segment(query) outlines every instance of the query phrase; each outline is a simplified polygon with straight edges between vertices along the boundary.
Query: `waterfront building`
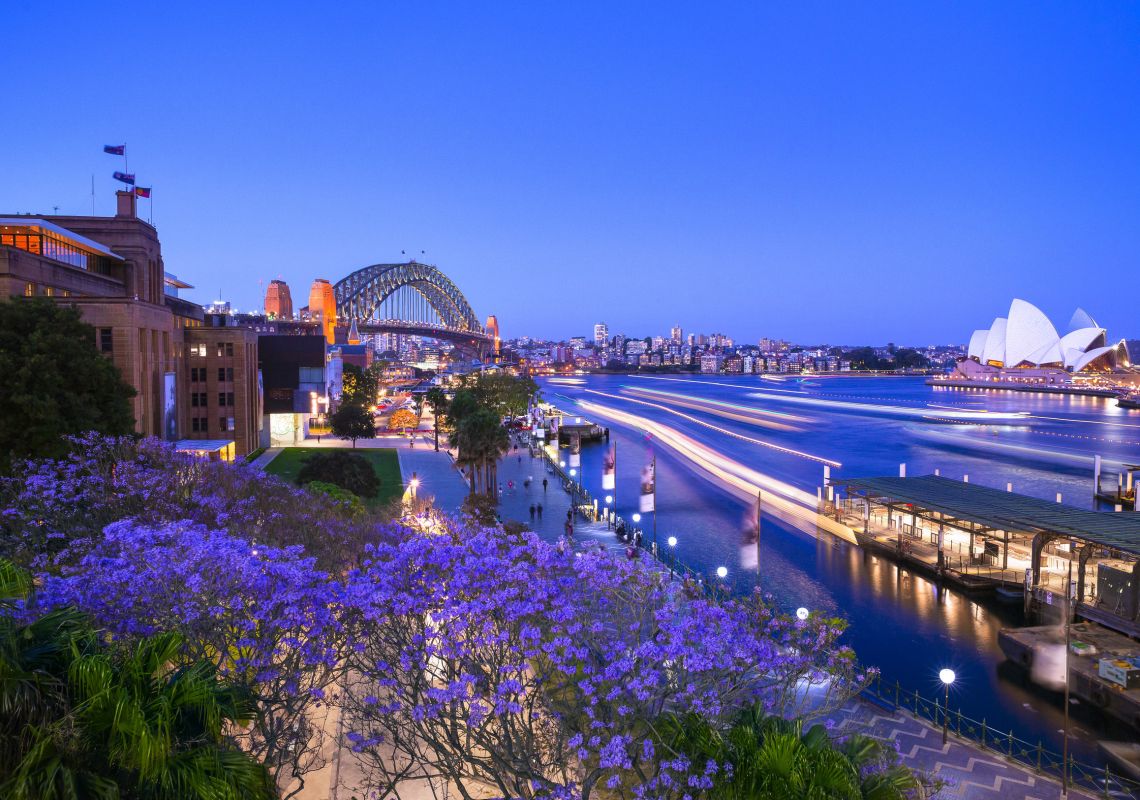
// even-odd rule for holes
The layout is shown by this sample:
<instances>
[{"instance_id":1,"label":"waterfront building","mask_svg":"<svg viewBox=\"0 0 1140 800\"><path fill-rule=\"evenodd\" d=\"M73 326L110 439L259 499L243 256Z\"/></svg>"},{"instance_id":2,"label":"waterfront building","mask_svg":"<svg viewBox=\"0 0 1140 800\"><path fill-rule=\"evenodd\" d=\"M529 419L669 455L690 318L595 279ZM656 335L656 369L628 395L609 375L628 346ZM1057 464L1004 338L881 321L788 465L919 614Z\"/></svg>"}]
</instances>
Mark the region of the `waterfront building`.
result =
<instances>
[{"instance_id":1,"label":"waterfront building","mask_svg":"<svg viewBox=\"0 0 1140 800\"><path fill-rule=\"evenodd\" d=\"M679 346L682 342L683 338L683 332L680 325L671 327L670 338L674 344Z\"/></svg>"},{"instance_id":2,"label":"waterfront building","mask_svg":"<svg viewBox=\"0 0 1140 800\"><path fill-rule=\"evenodd\" d=\"M700 356L700 371L703 373L720 373L723 362L722 356L717 353L708 352L704 353Z\"/></svg>"},{"instance_id":3,"label":"waterfront building","mask_svg":"<svg viewBox=\"0 0 1140 800\"><path fill-rule=\"evenodd\" d=\"M95 328L97 347L117 366L124 380L138 392L131 402L138 433L176 440L178 436L175 383L181 352L183 330L202 323L202 308L176 298L177 288L190 288L164 271L160 242L155 228L137 217L134 192L118 191L115 217L53 215L41 217L11 215L0 217L0 298L45 296L78 308L84 320ZM176 295L168 300L168 290Z\"/></svg>"},{"instance_id":4,"label":"waterfront building","mask_svg":"<svg viewBox=\"0 0 1140 800\"><path fill-rule=\"evenodd\" d=\"M997 317L989 328L977 330L972 334L966 356L957 362L949 380L1000 384L1005 383L1062 388L1116 374L1123 376L1134 375L1127 346L1123 340L1111 345L1107 343L1107 333L1081 308L1075 312L1064 335L1059 335L1052 323L1037 307L1021 299L1013 299L1007 317Z\"/></svg>"},{"instance_id":5,"label":"waterfront building","mask_svg":"<svg viewBox=\"0 0 1140 800\"><path fill-rule=\"evenodd\" d=\"M293 306L290 291L286 281L275 279L270 282L267 288L264 307L267 318L277 320L281 319L288 320L293 318Z\"/></svg>"}]
</instances>

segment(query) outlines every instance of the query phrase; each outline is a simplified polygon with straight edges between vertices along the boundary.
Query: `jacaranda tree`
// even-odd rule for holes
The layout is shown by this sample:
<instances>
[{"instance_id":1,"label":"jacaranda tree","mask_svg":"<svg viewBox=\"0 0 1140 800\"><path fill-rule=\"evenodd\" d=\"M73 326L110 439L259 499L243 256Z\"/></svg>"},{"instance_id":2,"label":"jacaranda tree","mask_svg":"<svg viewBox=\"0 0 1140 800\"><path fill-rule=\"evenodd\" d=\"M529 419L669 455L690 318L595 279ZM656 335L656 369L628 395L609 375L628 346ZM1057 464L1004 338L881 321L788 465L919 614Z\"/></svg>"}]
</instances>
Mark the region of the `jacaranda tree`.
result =
<instances>
[{"instance_id":1,"label":"jacaranda tree","mask_svg":"<svg viewBox=\"0 0 1140 800\"><path fill-rule=\"evenodd\" d=\"M757 601L727 602L687 598L664 573L601 551L578 552L545 544L527 534L511 536L499 529L452 522L441 535L409 535L373 549L371 559L347 578L344 607L357 617L350 624L349 670L355 679L345 692L349 737L371 771L371 785L382 797L410 779L440 779L471 793L490 791L509 797L549 796L569 791L582 797L623 791L642 796L679 798L711 783L722 764L691 761L682 751L666 749L654 727L665 714L694 713L715 726L731 718L741 706L757 703L774 714L824 713L862 686L851 652L835 641L843 628L836 621L817 618L805 622L778 615Z\"/></svg>"}]
</instances>

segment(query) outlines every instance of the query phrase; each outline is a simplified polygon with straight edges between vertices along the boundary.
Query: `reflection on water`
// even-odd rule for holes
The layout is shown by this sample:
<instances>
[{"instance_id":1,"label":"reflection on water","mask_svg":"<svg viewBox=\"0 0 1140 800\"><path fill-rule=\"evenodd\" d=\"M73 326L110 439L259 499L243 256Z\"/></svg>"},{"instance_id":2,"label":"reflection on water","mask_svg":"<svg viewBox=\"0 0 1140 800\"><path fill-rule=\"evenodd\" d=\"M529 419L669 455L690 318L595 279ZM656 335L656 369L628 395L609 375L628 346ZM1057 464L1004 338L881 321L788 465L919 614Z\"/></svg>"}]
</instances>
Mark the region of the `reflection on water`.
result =
<instances>
[{"instance_id":1,"label":"reflection on water","mask_svg":"<svg viewBox=\"0 0 1140 800\"><path fill-rule=\"evenodd\" d=\"M958 673L951 704L996 728L1060 749L1061 713L1058 695L1030 685L1023 672L1005 663L996 642L999 628L1023 624L1020 609L938 588L935 583L816 529L813 517L779 507L813 501L827 461L835 478L896 474L902 462L911 476L933 472L1001 488L1011 481L1018 492L1051 499L1060 491L1067 503L1092 507L1092 454L1102 454L1108 466L1140 459L1140 413L1117 408L1113 400L927 387L920 378L816 378L812 385L747 378L718 380L592 376L580 384L545 385L545 399L609 425L618 450L616 506L626 518L636 509L638 470L655 454L658 468L658 537L677 536L677 559L711 576L719 565L729 567L729 582L739 590L751 589L756 581L785 608L802 606L843 616L851 622L846 636L863 661L881 668L884 682L932 697L941 689L936 673L947 665ZM773 501L766 500L757 576L755 545L741 546L742 534L754 512L755 487L767 482L780 489ZM1015 424L949 424L924 418L940 411L1020 414ZM581 476L586 489L600 495L603 446L583 447ZM1073 708L1078 733L1104 729L1106 723ZM1097 759L1090 733L1074 750L1085 761Z\"/></svg>"}]
</instances>

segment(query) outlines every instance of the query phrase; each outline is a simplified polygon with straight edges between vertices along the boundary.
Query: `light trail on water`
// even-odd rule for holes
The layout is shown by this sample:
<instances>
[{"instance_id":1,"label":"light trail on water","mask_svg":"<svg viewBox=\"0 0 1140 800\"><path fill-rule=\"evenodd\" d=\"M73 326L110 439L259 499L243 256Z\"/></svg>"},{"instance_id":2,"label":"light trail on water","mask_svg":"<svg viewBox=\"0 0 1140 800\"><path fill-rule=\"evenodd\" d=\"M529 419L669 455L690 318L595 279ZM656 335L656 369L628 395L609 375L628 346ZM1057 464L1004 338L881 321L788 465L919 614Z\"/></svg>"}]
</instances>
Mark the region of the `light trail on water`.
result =
<instances>
[{"instance_id":1,"label":"light trail on water","mask_svg":"<svg viewBox=\"0 0 1140 800\"><path fill-rule=\"evenodd\" d=\"M585 400L579 400L579 405L590 414L609 418L633 428L647 431L654 436L654 441L670 448L696 468L696 472L747 502L754 502L759 493L763 492L763 510L801 531L815 537L821 529L852 544L857 543L853 532L849 527L817 513L815 509L818 498L785 482L750 468L719 453L675 429L641 416L624 412L612 407ZM624 399L619 396L609 395L617 399Z\"/></svg>"},{"instance_id":2,"label":"light trail on water","mask_svg":"<svg viewBox=\"0 0 1140 800\"><path fill-rule=\"evenodd\" d=\"M677 406L701 411L718 416L772 429L797 432L803 430L788 422L815 422L812 419L787 413L767 410L714 400L710 398L689 396L671 392L665 392L647 389L629 388L622 386L624 394L661 399Z\"/></svg>"},{"instance_id":3,"label":"light trail on water","mask_svg":"<svg viewBox=\"0 0 1140 800\"><path fill-rule=\"evenodd\" d=\"M842 466L841 462L789 448L759 439L749 437L713 424L663 405L620 395L613 394L590 389L585 389L588 393L639 404L661 410L736 439L779 451L783 453L803 458L837 468Z\"/></svg>"}]
</instances>

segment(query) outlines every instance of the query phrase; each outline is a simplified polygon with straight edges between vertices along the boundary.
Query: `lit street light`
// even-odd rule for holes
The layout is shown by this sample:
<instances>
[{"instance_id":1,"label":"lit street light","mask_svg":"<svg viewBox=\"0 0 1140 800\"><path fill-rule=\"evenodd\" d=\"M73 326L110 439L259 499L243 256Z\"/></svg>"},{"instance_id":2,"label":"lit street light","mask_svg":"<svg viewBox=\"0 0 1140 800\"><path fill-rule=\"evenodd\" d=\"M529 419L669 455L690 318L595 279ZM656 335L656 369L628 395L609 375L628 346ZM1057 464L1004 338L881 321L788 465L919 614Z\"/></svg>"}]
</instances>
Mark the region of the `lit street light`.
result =
<instances>
[{"instance_id":1,"label":"lit street light","mask_svg":"<svg viewBox=\"0 0 1140 800\"><path fill-rule=\"evenodd\" d=\"M723 579L727 577L728 572L727 567L721 566L717 568L716 573L719 578Z\"/></svg>"},{"instance_id":2,"label":"lit street light","mask_svg":"<svg viewBox=\"0 0 1140 800\"><path fill-rule=\"evenodd\" d=\"M810 612L806 607L799 607L796 612L796 617L801 621L805 621L809 618Z\"/></svg>"},{"instance_id":3,"label":"lit street light","mask_svg":"<svg viewBox=\"0 0 1140 800\"><path fill-rule=\"evenodd\" d=\"M955 673L952 669L944 668L939 673L939 677L945 688L945 703L943 711L943 720L942 743L946 746L948 734L948 707L950 686L954 681L956 677Z\"/></svg>"},{"instance_id":4,"label":"lit street light","mask_svg":"<svg viewBox=\"0 0 1140 800\"><path fill-rule=\"evenodd\" d=\"M677 540L675 536L670 536L667 540L667 544L671 547L675 547L677 543Z\"/></svg>"}]
</instances>

